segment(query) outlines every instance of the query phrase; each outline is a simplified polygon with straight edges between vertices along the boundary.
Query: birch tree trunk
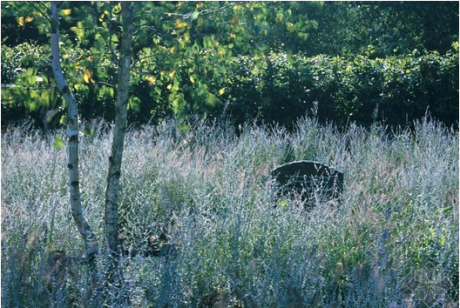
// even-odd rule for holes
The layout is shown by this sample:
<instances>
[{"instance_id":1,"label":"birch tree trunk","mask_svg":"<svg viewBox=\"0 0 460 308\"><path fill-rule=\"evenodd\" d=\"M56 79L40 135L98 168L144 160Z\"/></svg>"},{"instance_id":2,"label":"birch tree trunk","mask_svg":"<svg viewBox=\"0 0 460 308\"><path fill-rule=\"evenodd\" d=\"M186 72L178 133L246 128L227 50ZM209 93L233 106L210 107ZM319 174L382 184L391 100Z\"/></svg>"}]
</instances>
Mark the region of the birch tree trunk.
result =
<instances>
[{"instance_id":1,"label":"birch tree trunk","mask_svg":"<svg viewBox=\"0 0 460 308\"><path fill-rule=\"evenodd\" d=\"M90 282L88 289L88 300L92 301L94 297L98 295L99 287L96 263L96 256L99 252L99 246L96 237L86 219L83 211L80 192L78 138L79 133L78 118L78 108L74 97L65 79L60 62L59 37L58 2L51 2L51 10L50 14L51 26L51 43L52 67L58 90L65 99L67 106L67 119L68 121L67 142L69 181L68 182L71 212L79 232L83 239L86 251L86 259L88 263Z\"/></svg>"},{"instance_id":2,"label":"birch tree trunk","mask_svg":"<svg viewBox=\"0 0 460 308\"><path fill-rule=\"evenodd\" d=\"M69 194L70 198L71 212L77 227L83 239L86 246L86 257L90 262L94 262L94 256L99 252L99 245L93 232L84 215L81 201L79 175L79 167L78 136L79 132L78 117L78 111L75 99L64 77L60 61L59 38L58 2L51 2L51 45L52 63L53 71L58 90L63 96L67 105L67 118L68 122L67 141L69 181Z\"/></svg>"},{"instance_id":3,"label":"birch tree trunk","mask_svg":"<svg viewBox=\"0 0 460 308\"><path fill-rule=\"evenodd\" d=\"M105 207L105 237L112 255L117 256L119 252L118 241L119 232L118 227L118 221L119 217L118 210L118 201L120 186L121 167L123 154L125 133L127 126L127 105L129 96L128 89L129 91L130 70L132 54L132 40L133 30L132 5L130 2L121 2L122 24L122 33L118 71L116 109L116 115L111 152L109 159L109 168L107 180Z\"/></svg>"}]
</instances>

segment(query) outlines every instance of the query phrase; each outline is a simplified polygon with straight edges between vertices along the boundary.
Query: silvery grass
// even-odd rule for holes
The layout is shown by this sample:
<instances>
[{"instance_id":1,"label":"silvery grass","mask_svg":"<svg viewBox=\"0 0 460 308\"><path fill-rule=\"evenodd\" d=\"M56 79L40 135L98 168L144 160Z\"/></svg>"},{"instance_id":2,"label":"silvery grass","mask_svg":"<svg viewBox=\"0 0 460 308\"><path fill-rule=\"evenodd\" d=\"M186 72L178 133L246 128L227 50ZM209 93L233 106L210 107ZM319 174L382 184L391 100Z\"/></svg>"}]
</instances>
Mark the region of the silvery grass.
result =
<instances>
[{"instance_id":1,"label":"silvery grass","mask_svg":"<svg viewBox=\"0 0 460 308\"><path fill-rule=\"evenodd\" d=\"M123 165L120 211L120 224L124 248L132 253L121 258L121 270L125 283L117 288L103 283L106 253L103 248L98 261L103 297L94 296L95 290L88 290L89 275L82 256L84 248L71 216L68 202L66 149L53 146L56 137L20 128L13 129L2 135L2 276L2 307L103 307L106 300L113 306L130 307L394 307L447 307L458 300L458 175L459 149L458 134L427 120L417 123L413 132L404 129L387 134L384 126L376 125L369 130L351 124L344 132L306 117L299 121L295 131L290 133L281 128L265 128L247 124L238 137L228 125L209 125L195 120L189 132L179 133L172 122L130 131L127 136ZM273 196L269 171L279 164L302 159L320 161L345 172L345 190L340 205L318 204L313 211L306 213L298 200L277 200ZM93 122L93 135L80 138L82 200L89 223L102 240L103 233L103 209L110 140L110 126ZM165 256L146 256L148 237L165 233L176 252ZM51 258L56 251L65 253L68 261L56 262ZM63 139L65 132L57 132Z\"/></svg>"}]
</instances>

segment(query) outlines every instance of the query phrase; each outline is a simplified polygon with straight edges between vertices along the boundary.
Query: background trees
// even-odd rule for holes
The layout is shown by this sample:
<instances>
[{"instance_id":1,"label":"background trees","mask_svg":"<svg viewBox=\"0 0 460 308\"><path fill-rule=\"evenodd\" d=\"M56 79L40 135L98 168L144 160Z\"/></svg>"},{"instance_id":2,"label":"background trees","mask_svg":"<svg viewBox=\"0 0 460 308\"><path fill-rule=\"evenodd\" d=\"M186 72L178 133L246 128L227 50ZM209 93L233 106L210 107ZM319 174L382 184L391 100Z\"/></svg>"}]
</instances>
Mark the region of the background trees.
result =
<instances>
[{"instance_id":1,"label":"background trees","mask_svg":"<svg viewBox=\"0 0 460 308\"><path fill-rule=\"evenodd\" d=\"M267 123L277 122L289 126L298 117L310 111L318 101L320 120L333 120L339 123L355 120L366 125L376 119L399 119L390 124L399 124L420 117L420 110L431 110L432 115L451 125L457 123L458 104L458 3L452 2L267 2L220 2L146 2L136 7L133 41L134 57L128 106L128 119L130 124L157 123L168 117L174 117L185 126L189 115L196 114L205 119L214 119L225 113L233 118L235 125L254 118ZM65 122L65 111L61 109L62 101L50 80L46 23L40 3L6 2L2 4L2 85L2 127L30 116L41 126L52 127ZM120 47L120 9L113 3L63 2L61 12L63 65L75 94L83 120L102 118L112 121L115 115L115 98L116 68L112 63L113 55ZM312 74L307 62L323 66L322 74ZM329 81L321 82L315 78L330 75ZM388 110L373 116L368 110ZM405 77L398 77L394 70L397 66ZM379 59L385 59L385 66L380 65ZM410 94L396 95L402 91ZM374 78L377 71L380 79Z\"/></svg>"},{"instance_id":2,"label":"background trees","mask_svg":"<svg viewBox=\"0 0 460 308\"><path fill-rule=\"evenodd\" d=\"M325 2L320 10L315 10L310 17L318 21L318 28L311 31L308 45L304 49L307 54L312 56L319 54L338 55L345 56L368 55L373 58L395 55L410 55L416 48L422 55L428 52L437 51L442 55L452 48L452 43L458 40L458 3L450 2L395 2L345 2Z\"/></svg>"}]
</instances>

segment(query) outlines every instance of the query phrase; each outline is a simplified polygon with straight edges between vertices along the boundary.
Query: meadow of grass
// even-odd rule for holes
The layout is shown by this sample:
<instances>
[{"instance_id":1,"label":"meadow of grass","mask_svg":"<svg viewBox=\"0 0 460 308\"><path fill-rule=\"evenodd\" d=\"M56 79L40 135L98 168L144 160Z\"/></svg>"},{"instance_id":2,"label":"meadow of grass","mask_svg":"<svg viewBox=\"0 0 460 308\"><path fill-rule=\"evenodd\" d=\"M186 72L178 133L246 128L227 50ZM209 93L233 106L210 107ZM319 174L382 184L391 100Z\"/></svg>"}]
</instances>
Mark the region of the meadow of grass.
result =
<instances>
[{"instance_id":1,"label":"meadow of grass","mask_svg":"<svg viewBox=\"0 0 460 308\"><path fill-rule=\"evenodd\" d=\"M98 275L102 292L90 289L88 269L83 258L85 248L72 219L68 198L66 149L56 147L56 134L65 139L65 131L47 135L20 127L2 134L1 145L1 277L2 307L103 307L110 299L111 307L425 307L453 307L458 304L459 224L458 220L459 168L459 134L427 120L416 123L412 131L403 129L387 134L384 126L376 125L367 130L353 125L342 131L306 118L299 121L294 132L246 125L239 136L227 125L207 125L197 120L186 133L176 132L173 122L129 131L127 136L123 163L120 214L124 249L132 252L122 257L120 269L125 282L119 287L102 282L106 265L104 244L98 259ZM301 159L321 161L345 173L345 188L340 205L319 204L307 214L299 205L300 200L275 200L269 173L278 164ZM88 221L102 243L105 189L110 145L110 130L107 125L95 122L93 135L80 139L80 172L83 204ZM159 251L171 249L157 256L147 255L149 240L154 237Z\"/></svg>"}]
</instances>

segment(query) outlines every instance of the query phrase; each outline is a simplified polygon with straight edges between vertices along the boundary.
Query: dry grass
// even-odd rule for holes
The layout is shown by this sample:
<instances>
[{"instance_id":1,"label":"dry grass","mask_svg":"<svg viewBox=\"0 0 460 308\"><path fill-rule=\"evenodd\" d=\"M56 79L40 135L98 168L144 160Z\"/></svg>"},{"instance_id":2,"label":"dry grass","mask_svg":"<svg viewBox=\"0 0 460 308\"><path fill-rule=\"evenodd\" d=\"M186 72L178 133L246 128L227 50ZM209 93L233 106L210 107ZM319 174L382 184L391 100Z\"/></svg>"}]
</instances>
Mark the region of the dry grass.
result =
<instances>
[{"instance_id":1,"label":"dry grass","mask_svg":"<svg viewBox=\"0 0 460 308\"><path fill-rule=\"evenodd\" d=\"M82 258L84 248L72 220L68 204L65 149L54 149L52 136L41 137L38 133L18 128L4 134L2 142L2 307L62 307L103 306L105 300L132 307L428 307L437 301L446 308L458 301L458 135L437 124L426 121L417 124L414 133L404 130L388 135L379 124L368 131L352 125L343 133L330 126L322 126L309 118L298 123L296 132L289 133L280 128L271 130L247 126L239 138L226 126L208 126L198 121L189 132L173 137L173 122L128 133L123 164L120 212L125 249L133 253L123 258L122 266L125 283L116 295L106 286L105 298L97 296L98 290L87 290L87 269ZM306 159L324 162L344 172L346 187L340 207L320 206L307 214L297 206L298 200L274 203L267 174L276 165L294 159ZM95 134L81 139L81 173L82 199L89 222L101 239L103 232L103 202L110 139L99 124L94 126ZM104 276L105 256L103 252L98 261L101 280ZM423 272L431 275L426 284L418 281ZM421 296L422 290L434 295L430 298ZM154 248L160 256L147 256Z\"/></svg>"}]
</instances>

